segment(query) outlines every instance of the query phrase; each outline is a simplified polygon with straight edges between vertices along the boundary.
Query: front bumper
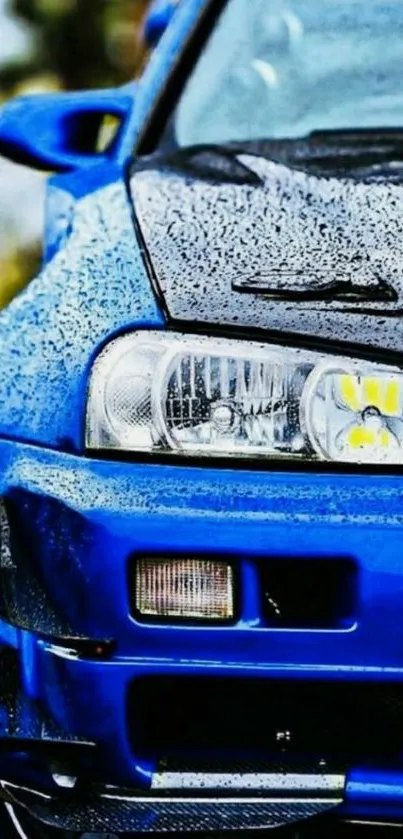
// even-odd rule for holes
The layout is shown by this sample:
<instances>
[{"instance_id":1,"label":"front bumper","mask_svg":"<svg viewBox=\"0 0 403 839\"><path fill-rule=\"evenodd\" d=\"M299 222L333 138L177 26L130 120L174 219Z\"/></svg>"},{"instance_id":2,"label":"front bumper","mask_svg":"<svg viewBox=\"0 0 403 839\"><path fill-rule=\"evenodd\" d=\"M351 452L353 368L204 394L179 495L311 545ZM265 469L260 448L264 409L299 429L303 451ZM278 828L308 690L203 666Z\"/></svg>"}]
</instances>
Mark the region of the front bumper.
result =
<instances>
[{"instance_id":1,"label":"front bumper","mask_svg":"<svg viewBox=\"0 0 403 839\"><path fill-rule=\"evenodd\" d=\"M319 774L311 775L300 773L266 773L259 776L251 775L253 785L258 777L266 780L253 789L192 789L174 788L146 791L93 786L76 790L64 795L57 791L42 791L18 787L12 783L2 783L2 798L13 806L23 807L36 818L51 826L69 831L106 831L113 829L114 833L131 831L148 832L194 831L201 832L275 827L319 815L341 803L345 777L338 775L324 776Z\"/></svg>"},{"instance_id":2,"label":"front bumper","mask_svg":"<svg viewBox=\"0 0 403 839\"><path fill-rule=\"evenodd\" d=\"M136 737L144 728L144 711L129 702L138 680L148 678L209 678L223 682L233 679L235 707L238 686L253 679L288 682L291 696L304 684L345 685L355 721L366 708L366 691L374 685L389 696L392 685L393 703L403 710L403 565L401 554L403 519L403 479L386 475L301 474L169 465L109 462L77 457L4 441L0 445L0 492L9 514L1 549L1 578L16 597L8 600L0 633L5 646L13 647L20 663L21 692L58 730L57 738L96 744L96 759L89 756L91 777L101 790L113 785L132 792L116 794L130 799L131 829L158 829L149 824L151 786L167 755L157 744ZM238 563L240 580L239 615L234 625L218 627L160 626L138 623L131 615L127 567L135 554L228 554ZM357 594L351 621L326 629L268 627L262 619L256 564L291 558L331 559L339 556L352 561L356 570ZM347 784L340 798L350 812L378 814L389 809L402 816L403 746L397 726L390 749L380 753L369 713L365 749L337 755ZM282 727L257 757L269 763L278 748L294 756L297 739L297 761L307 757L293 731ZM242 745L235 740L223 746L225 760L250 757L250 742ZM52 797L46 812L61 812L60 791L48 792L42 778L38 785L33 778L29 787ZM334 759L318 730L312 759ZM104 659L88 653L87 640L111 642ZM172 745L178 720L171 720L169 707L160 707L168 728L173 725ZM261 800L253 804L258 820L270 818ZM3 780L20 788L22 781L3 769ZM387 771L386 795L374 788ZM235 796L246 813L245 802L238 789ZM4 537L10 539L10 552L4 549ZM272 790L266 805L273 811ZM4 725L4 740L9 739L9 726ZM364 771L362 784L353 780ZM168 812L164 794L161 809ZM257 760L255 741L252 760ZM260 716L258 724L268 728Z\"/></svg>"}]
</instances>

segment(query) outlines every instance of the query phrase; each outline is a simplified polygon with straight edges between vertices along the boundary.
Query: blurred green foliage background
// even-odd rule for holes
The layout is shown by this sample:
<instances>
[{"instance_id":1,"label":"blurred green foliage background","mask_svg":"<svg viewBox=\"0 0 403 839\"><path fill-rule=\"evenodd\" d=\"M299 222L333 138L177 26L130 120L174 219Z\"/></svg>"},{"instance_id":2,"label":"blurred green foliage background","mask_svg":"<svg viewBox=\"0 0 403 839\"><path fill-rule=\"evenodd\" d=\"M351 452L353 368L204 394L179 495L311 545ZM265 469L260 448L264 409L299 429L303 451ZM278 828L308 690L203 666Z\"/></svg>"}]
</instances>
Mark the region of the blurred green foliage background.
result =
<instances>
[{"instance_id":1,"label":"blurred green foliage background","mask_svg":"<svg viewBox=\"0 0 403 839\"><path fill-rule=\"evenodd\" d=\"M101 87L124 83L140 73L147 56L141 38L141 27L149 0L0 0L0 103L10 97L21 93ZM44 176L0 159L0 309L36 274L40 264L43 217Z\"/></svg>"}]
</instances>

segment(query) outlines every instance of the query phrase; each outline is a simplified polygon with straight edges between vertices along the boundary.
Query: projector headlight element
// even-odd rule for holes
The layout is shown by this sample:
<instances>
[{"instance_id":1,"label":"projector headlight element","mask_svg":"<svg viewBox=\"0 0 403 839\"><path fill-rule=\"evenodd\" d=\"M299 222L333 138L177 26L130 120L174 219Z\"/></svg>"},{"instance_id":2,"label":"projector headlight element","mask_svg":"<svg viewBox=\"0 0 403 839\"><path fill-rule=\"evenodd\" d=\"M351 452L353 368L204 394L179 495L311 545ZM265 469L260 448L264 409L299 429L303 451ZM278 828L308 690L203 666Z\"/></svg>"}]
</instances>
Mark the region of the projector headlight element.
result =
<instances>
[{"instance_id":1,"label":"projector headlight element","mask_svg":"<svg viewBox=\"0 0 403 839\"><path fill-rule=\"evenodd\" d=\"M383 463L403 463L403 373L399 368L358 360L254 342L172 333L143 331L115 339L99 355L91 374L87 411L86 448L225 457L301 458L314 460Z\"/></svg>"}]
</instances>

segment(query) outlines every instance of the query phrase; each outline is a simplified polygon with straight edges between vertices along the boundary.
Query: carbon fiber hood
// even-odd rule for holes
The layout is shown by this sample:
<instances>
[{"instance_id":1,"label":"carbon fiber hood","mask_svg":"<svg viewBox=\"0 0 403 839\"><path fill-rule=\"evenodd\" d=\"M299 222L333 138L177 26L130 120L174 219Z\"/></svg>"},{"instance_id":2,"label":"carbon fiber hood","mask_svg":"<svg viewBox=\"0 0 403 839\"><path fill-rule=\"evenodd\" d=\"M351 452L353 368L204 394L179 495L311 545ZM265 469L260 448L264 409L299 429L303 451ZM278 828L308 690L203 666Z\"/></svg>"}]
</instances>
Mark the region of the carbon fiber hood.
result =
<instances>
[{"instance_id":1,"label":"carbon fiber hood","mask_svg":"<svg viewBox=\"0 0 403 839\"><path fill-rule=\"evenodd\" d=\"M268 150L199 148L165 157L148 158L133 168L130 181L136 215L166 307L173 321L285 332L301 336L400 351L403 346L403 169L395 166L352 167L343 159L324 164L323 153L306 167L301 151L290 160L289 151L272 147Z\"/></svg>"}]
</instances>

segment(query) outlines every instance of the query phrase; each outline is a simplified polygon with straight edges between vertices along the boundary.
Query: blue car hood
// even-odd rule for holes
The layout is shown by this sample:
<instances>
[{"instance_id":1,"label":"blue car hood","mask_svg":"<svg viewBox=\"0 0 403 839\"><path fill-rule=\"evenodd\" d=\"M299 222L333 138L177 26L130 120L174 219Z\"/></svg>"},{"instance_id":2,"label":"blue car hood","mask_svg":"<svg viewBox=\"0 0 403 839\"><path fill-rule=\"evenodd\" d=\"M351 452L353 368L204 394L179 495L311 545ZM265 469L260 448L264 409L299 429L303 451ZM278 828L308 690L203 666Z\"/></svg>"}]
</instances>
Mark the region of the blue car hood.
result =
<instances>
[{"instance_id":1,"label":"blue car hood","mask_svg":"<svg viewBox=\"0 0 403 839\"><path fill-rule=\"evenodd\" d=\"M284 155L260 154L255 151L200 147L166 157L154 156L136 164L131 174L131 191L138 222L165 305L173 321L287 333L322 340L401 351L402 343L403 283L403 170L390 167L377 176L376 166L367 171L341 171L339 164L321 170L319 164L306 168L294 158L291 166Z\"/></svg>"}]
</instances>

